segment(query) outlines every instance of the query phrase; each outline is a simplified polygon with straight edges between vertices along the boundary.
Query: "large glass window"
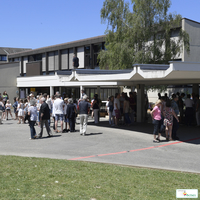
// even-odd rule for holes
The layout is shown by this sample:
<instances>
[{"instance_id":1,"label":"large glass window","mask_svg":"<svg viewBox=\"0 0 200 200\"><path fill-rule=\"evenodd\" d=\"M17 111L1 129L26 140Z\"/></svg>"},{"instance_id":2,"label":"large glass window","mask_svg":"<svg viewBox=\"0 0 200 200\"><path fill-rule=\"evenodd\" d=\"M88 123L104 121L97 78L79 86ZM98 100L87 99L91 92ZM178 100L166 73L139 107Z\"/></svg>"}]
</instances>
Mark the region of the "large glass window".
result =
<instances>
[{"instance_id":1,"label":"large glass window","mask_svg":"<svg viewBox=\"0 0 200 200\"><path fill-rule=\"evenodd\" d=\"M86 67L90 66L90 55L85 55L85 65Z\"/></svg>"},{"instance_id":2,"label":"large glass window","mask_svg":"<svg viewBox=\"0 0 200 200\"><path fill-rule=\"evenodd\" d=\"M97 44L95 44L94 47L94 64L95 68L99 66L98 57L99 53L102 49L103 48L103 44L101 43Z\"/></svg>"},{"instance_id":3,"label":"large glass window","mask_svg":"<svg viewBox=\"0 0 200 200\"><path fill-rule=\"evenodd\" d=\"M94 64L95 68L97 66L99 66L98 55L99 54L94 54Z\"/></svg>"},{"instance_id":4,"label":"large glass window","mask_svg":"<svg viewBox=\"0 0 200 200\"><path fill-rule=\"evenodd\" d=\"M35 55L36 62L37 61L41 61L42 59L42 54L39 54Z\"/></svg>"},{"instance_id":5,"label":"large glass window","mask_svg":"<svg viewBox=\"0 0 200 200\"><path fill-rule=\"evenodd\" d=\"M3 55L0 55L0 61L7 61L7 56Z\"/></svg>"},{"instance_id":6,"label":"large glass window","mask_svg":"<svg viewBox=\"0 0 200 200\"><path fill-rule=\"evenodd\" d=\"M90 46L86 46L85 49L85 66L86 68L90 67L91 62L90 61Z\"/></svg>"},{"instance_id":7,"label":"large glass window","mask_svg":"<svg viewBox=\"0 0 200 200\"><path fill-rule=\"evenodd\" d=\"M41 61L42 59L42 54L35 54L37 55L32 55L28 57L28 61L30 62L35 61Z\"/></svg>"},{"instance_id":8,"label":"large glass window","mask_svg":"<svg viewBox=\"0 0 200 200\"><path fill-rule=\"evenodd\" d=\"M99 53L102 49L102 43L95 45L94 46L94 53Z\"/></svg>"},{"instance_id":9,"label":"large glass window","mask_svg":"<svg viewBox=\"0 0 200 200\"><path fill-rule=\"evenodd\" d=\"M90 46L86 46L85 49L85 54L90 54Z\"/></svg>"}]
</instances>

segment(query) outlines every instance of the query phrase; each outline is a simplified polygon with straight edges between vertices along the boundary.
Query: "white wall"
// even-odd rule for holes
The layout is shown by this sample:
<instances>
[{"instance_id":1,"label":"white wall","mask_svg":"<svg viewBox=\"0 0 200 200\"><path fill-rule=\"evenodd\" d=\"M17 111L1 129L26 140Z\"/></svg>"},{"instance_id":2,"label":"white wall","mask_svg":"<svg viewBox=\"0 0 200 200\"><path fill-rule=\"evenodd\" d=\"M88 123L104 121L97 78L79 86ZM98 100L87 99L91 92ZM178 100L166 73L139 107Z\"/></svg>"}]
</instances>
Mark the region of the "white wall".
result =
<instances>
[{"instance_id":1,"label":"white wall","mask_svg":"<svg viewBox=\"0 0 200 200\"><path fill-rule=\"evenodd\" d=\"M183 30L184 30L189 34L190 48L190 55L187 54L185 50L184 51L183 61L188 62L200 62L200 23L195 22L185 19L183 19L182 22L182 26Z\"/></svg>"},{"instance_id":2,"label":"white wall","mask_svg":"<svg viewBox=\"0 0 200 200\"><path fill-rule=\"evenodd\" d=\"M61 55L61 68L62 70L67 69L68 69L68 50L66 49L67 50L62 50Z\"/></svg>"},{"instance_id":3,"label":"white wall","mask_svg":"<svg viewBox=\"0 0 200 200\"><path fill-rule=\"evenodd\" d=\"M53 71L55 68L54 56L54 52L49 52L48 55L48 69L49 71Z\"/></svg>"},{"instance_id":4,"label":"white wall","mask_svg":"<svg viewBox=\"0 0 200 200\"><path fill-rule=\"evenodd\" d=\"M84 47L78 47L77 50L77 56L79 59L79 67L77 68L84 68Z\"/></svg>"},{"instance_id":5,"label":"white wall","mask_svg":"<svg viewBox=\"0 0 200 200\"><path fill-rule=\"evenodd\" d=\"M70 49L69 50L69 69L73 69L73 55L74 53L72 48Z\"/></svg>"},{"instance_id":6,"label":"white wall","mask_svg":"<svg viewBox=\"0 0 200 200\"><path fill-rule=\"evenodd\" d=\"M28 63L28 57L24 57L23 60L23 72L26 73L26 63Z\"/></svg>"},{"instance_id":7,"label":"white wall","mask_svg":"<svg viewBox=\"0 0 200 200\"><path fill-rule=\"evenodd\" d=\"M42 55L42 72L45 72L46 70L46 57L44 52Z\"/></svg>"},{"instance_id":8,"label":"white wall","mask_svg":"<svg viewBox=\"0 0 200 200\"><path fill-rule=\"evenodd\" d=\"M1 64L0 67L0 92L3 93L5 91L7 91L10 100L12 104L14 103L13 100L14 97L18 96L16 92L17 92L17 82L16 77L20 75L19 72L19 67L18 69L19 63L15 62L11 62L9 63Z\"/></svg>"},{"instance_id":9,"label":"white wall","mask_svg":"<svg viewBox=\"0 0 200 200\"><path fill-rule=\"evenodd\" d=\"M54 54L54 68L55 70L59 70L58 63L58 51L55 51Z\"/></svg>"}]
</instances>

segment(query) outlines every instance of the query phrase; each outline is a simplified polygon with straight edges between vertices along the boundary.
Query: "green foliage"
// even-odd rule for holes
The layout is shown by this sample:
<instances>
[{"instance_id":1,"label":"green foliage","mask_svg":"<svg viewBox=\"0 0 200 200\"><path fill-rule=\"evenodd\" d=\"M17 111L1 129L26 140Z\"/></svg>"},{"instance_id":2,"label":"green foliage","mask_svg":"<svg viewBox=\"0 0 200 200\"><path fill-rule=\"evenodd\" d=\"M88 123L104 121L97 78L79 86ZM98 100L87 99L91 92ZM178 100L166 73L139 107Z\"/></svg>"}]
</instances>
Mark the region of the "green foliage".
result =
<instances>
[{"instance_id":1,"label":"green foliage","mask_svg":"<svg viewBox=\"0 0 200 200\"><path fill-rule=\"evenodd\" d=\"M167 89L168 85L153 85L149 86L151 85L146 85L145 88L147 92L150 91L154 92L152 91L159 91L157 92L162 93L166 91L167 91Z\"/></svg>"},{"instance_id":2,"label":"green foliage","mask_svg":"<svg viewBox=\"0 0 200 200\"><path fill-rule=\"evenodd\" d=\"M166 63L177 58L183 50L183 45L188 54L189 52L189 35L180 28L182 19L180 15L168 14L168 10L171 4L170 0L132 0L130 4L122 0L105 0L101 12L101 16L102 22L107 22L106 39L106 45L105 43L106 50L101 51L98 58L100 63L99 62L101 68L120 69L131 68L134 63L144 63L148 64L153 63L157 64L162 63ZM172 38L171 35L176 30L179 34L178 39Z\"/></svg>"}]
</instances>

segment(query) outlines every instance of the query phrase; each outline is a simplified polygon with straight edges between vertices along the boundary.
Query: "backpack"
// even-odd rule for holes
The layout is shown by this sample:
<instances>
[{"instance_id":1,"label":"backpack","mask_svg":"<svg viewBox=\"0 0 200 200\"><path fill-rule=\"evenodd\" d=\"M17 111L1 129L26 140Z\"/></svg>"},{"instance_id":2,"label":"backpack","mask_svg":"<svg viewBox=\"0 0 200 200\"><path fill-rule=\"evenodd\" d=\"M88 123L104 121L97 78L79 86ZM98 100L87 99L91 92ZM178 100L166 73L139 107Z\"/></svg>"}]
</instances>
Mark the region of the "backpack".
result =
<instances>
[{"instance_id":1,"label":"backpack","mask_svg":"<svg viewBox=\"0 0 200 200\"><path fill-rule=\"evenodd\" d=\"M111 111L112 113L114 108L113 105L110 104L110 101L108 106L109 108L110 113Z\"/></svg>"}]
</instances>

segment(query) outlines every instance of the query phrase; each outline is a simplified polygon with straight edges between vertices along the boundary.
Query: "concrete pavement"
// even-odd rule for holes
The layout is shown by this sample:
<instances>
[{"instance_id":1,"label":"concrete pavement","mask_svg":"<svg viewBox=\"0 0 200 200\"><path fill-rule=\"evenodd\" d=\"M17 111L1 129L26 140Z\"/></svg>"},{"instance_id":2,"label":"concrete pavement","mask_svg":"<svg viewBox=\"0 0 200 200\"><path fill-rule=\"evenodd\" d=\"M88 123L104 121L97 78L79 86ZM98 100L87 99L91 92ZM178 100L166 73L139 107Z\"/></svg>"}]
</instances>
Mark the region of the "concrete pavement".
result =
<instances>
[{"instance_id":1,"label":"concrete pavement","mask_svg":"<svg viewBox=\"0 0 200 200\"><path fill-rule=\"evenodd\" d=\"M109 127L107 119L103 118L98 125L89 122L87 134L86 136L80 136L79 132L69 133L53 133L55 137L47 138L46 130L44 127L43 139L29 140L30 136L30 130L28 124L17 124L16 120L3 121L3 123L0 127L0 155L11 155L33 157L41 157L59 159L76 160L118 164L154 168L200 173L200 161L199 157L200 145L200 127L192 127L180 126L178 133L180 140L167 142L163 136L160 143L153 143L153 124L140 124L138 123L129 127L124 126L114 127ZM39 131L39 127L35 126L37 134ZM79 125L76 125L76 130L79 130Z\"/></svg>"}]
</instances>

